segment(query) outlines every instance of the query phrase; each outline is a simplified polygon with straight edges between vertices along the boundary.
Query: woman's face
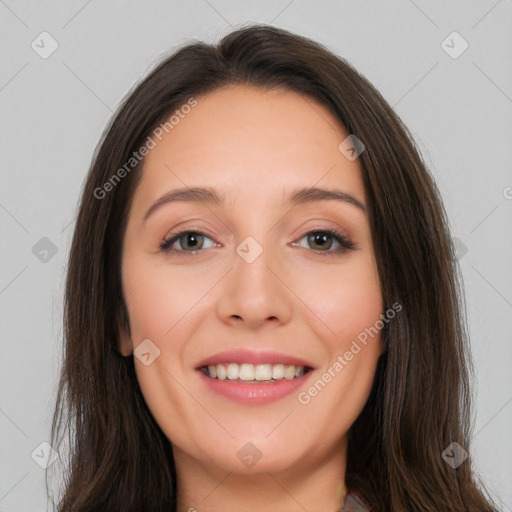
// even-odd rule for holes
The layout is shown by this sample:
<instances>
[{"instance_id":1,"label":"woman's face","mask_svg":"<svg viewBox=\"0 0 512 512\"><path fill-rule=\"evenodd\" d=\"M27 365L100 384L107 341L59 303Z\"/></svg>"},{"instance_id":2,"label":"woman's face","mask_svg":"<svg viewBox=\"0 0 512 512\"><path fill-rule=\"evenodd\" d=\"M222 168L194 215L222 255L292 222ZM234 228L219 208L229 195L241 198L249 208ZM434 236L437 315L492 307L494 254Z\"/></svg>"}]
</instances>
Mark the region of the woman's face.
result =
<instances>
[{"instance_id":1,"label":"woman's face","mask_svg":"<svg viewBox=\"0 0 512 512\"><path fill-rule=\"evenodd\" d=\"M266 91L237 84L197 98L197 105L157 141L145 159L142 177L134 196L123 247L122 278L131 331L130 335L121 329L120 349L126 356L135 350L135 367L141 390L155 419L173 445L177 463L190 461L232 472L297 471L343 460L346 447L345 434L364 406L370 391L381 347L378 333L363 343L357 338L381 318L382 301L365 205L365 193L358 161L347 158L338 146L348 136L327 109L313 100L282 89ZM341 199L322 196L315 188L345 193ZM192 231L168 242L175 234ZM334 231L347 238L347 242L338 239ZM184 191L172 200L168 194Z\"/></svg>"}]
</instances>

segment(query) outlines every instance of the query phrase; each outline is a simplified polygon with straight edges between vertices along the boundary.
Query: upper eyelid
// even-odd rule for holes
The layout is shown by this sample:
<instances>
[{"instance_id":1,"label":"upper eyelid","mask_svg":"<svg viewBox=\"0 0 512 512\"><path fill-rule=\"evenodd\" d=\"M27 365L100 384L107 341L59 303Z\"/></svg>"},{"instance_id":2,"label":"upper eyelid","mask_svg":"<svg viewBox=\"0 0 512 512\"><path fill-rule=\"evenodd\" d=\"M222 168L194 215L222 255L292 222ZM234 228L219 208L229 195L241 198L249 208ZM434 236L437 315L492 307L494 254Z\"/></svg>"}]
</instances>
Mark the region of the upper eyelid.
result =
<instances>
[{"instance_id":1,"label":"upper eyelid","mask_svg":"<svg viewBox=\"0 0 512 512\"><path fill-rule=\"evenodd\" d=\"M314 222L323 222L327 223L327 227L312 227L303 232L302 237L312 232L323 231L333 232L336 234L340 234L349 239L351 238L347 230L337 223L333 221L329 221L325 219L310 219ZM208 228L199 226L193 226L189 228L179 228L175 230L171 230L164 236L164 241L172 236L182 236L183 234L192 232L201 234L205 234L213 239L216 237ZM232 235L234 233L230 230Z\"/></svg>"}]
</instances>

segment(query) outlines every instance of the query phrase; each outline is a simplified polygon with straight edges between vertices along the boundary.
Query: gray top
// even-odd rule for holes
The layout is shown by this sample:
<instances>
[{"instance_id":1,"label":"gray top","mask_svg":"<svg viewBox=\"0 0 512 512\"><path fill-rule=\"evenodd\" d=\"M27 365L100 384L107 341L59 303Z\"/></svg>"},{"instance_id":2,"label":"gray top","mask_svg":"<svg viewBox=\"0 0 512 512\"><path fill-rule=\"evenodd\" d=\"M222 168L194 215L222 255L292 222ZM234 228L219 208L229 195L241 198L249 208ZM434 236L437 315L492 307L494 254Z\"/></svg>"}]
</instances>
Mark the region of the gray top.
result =
<instances>
[{"instance_id":1,"label":"gray top","mask_svg":"<svg viewBox=\"0 0 512 512\"><path fill-rule=\"evenodd\" d=\"M369 512L369 508L362 498L355 493L349 491L344 495L340 512Z\"/></svg>"}]
</instances>

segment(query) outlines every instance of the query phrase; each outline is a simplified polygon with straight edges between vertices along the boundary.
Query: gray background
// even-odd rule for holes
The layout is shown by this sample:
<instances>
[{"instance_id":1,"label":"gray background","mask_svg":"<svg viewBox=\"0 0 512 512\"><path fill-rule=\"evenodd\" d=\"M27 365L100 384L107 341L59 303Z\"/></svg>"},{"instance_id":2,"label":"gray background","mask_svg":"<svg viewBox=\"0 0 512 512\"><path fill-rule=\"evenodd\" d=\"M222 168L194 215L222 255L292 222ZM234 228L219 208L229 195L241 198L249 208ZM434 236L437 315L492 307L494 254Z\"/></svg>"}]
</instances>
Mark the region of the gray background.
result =
<instances>
[{"instance_id":1,"label":"gray background","mask_svg":"<svg viewBox=\"0 0 512 512\"><path fill-rule=\"evenodd\" d=\"M254 1L218 0L122 2L78 1L45 2L0 0L0 205L1 247L0 302L1 319L0 474L0 512L47 510L43 470L34 460L45 460L49 450L39 443L48 440L59 362L64 274L79 194L95 146L104 127L124 94L160 54L195 37L212 43L233 28L251 21L270 23L313 38L351 61L383 94L411 130L440 187L452 225L452 235L460 240L460 262L464 277L473 355L477 371L474 434L471 455L485 482L504 499L503 510L512 510L512 404L511 372L512 260L511 220L512 216L511 128L512 114L512 0L431 2L421 0L381 1ZM58 42L58 49L45 60L31 48L33 41L46 51L51 47L46 31ZM470 46L460 56L463 41L449 36L456 30Z\"/></svg>"}]
</instances>

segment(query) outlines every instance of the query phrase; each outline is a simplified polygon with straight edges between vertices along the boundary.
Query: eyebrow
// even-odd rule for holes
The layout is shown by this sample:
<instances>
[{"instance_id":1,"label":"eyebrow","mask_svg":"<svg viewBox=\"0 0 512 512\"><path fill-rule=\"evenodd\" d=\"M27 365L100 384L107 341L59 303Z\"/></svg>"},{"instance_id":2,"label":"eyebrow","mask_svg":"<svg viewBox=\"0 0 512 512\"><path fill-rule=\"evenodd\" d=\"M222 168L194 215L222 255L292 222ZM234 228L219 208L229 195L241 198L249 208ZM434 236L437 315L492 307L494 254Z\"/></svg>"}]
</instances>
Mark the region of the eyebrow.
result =
<instances>
[{"instance_id":1,"label":"eyebrow","mask_svg":"<svg viewBox=\"0 0 512 512\"><path fill-rule=\"evenodd\" d=\"M221 204L225 201L225 197L223 193L215 189L209 187L205 188L201 187L189 187L174 190L165 194L156 201L148 210L145 215L143 220L146 221L151 214L163 205L175 202L202 202L214 204ZM295 190L289 197L287 202L292 205L304 204L318 201L329 200L341 201L356 207L366 213L366 206L351 195L340 190L310 187Z\"/></svg>"}]
</instances>

